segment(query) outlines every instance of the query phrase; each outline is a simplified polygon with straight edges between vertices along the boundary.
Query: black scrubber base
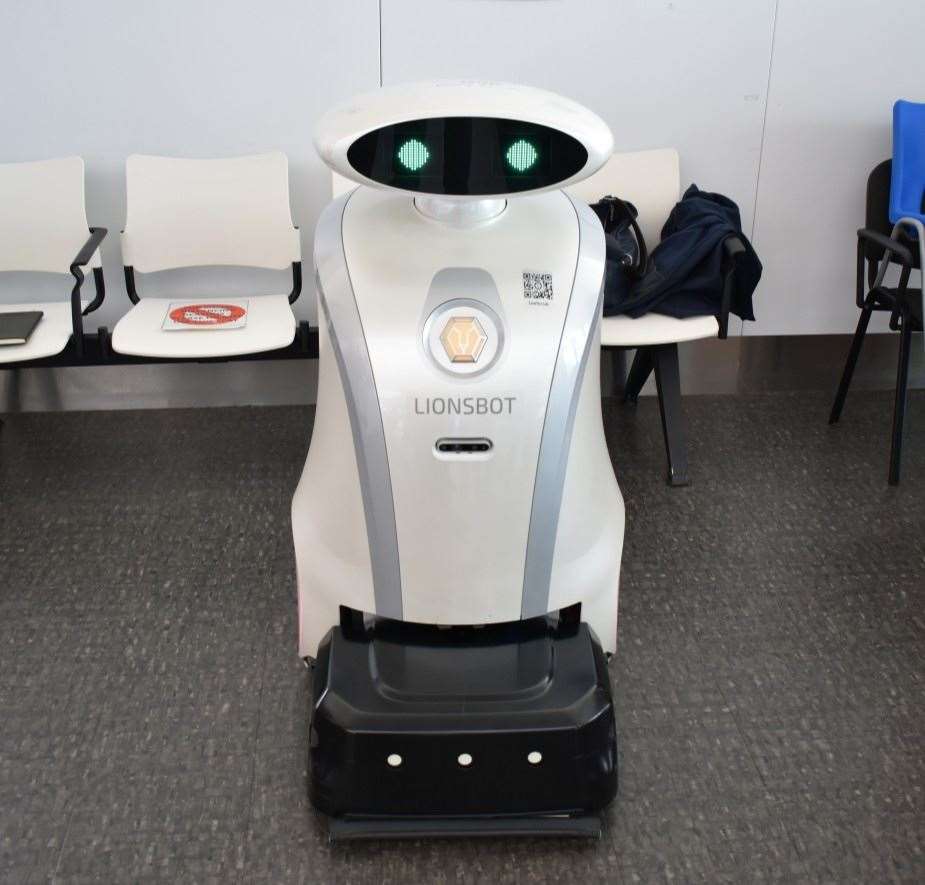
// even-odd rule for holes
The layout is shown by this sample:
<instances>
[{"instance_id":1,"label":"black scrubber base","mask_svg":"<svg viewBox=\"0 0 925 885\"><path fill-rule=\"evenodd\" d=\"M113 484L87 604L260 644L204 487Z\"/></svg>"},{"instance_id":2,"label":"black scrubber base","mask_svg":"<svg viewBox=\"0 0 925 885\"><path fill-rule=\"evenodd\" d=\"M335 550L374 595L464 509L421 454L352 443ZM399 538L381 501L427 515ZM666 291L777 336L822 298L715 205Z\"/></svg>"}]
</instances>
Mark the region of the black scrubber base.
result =
<instances>
[{"instance_id":1,"label":"black scrubber base","mask_svg":"<svg viewBox=\"0 0 925 885\"><path fill-rule=\"evenodd\" d=\"M598 812L612 800L617 790L616 741L613 706L604 655L596 638L572 608L558 618L546 617L483 627L441 628L380 619L365 625L360 614L347 611L321 644L315 668L309 755L309 792L312 804L331 817L332 839L480 835L600 835Z\"/></svg>"}]
</instances>

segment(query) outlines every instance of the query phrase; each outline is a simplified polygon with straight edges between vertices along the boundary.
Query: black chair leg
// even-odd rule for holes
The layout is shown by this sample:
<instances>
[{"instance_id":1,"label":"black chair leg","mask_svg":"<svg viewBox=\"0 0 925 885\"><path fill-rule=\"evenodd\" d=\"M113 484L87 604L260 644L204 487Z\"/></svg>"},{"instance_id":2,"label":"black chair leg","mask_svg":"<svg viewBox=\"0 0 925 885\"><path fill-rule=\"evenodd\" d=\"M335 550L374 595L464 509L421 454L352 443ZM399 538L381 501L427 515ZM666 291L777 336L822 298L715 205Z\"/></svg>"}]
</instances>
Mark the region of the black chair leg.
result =
<instances>
[{"instance_id":1,"label":"black chair leg","mask_svg":"<svg viewBox=\"0 0 925 885\"><path fill-rule=\"evenodd\" d=\"M601 346L601 398L622 397L626 388L627 373L625 352L622 348L605 345Z\"/></svg>"},{"instance_id":2,"label":"black chair leg","mask_svg":"<svg viewBox=\"0 0 925 885\"><path fill-rule=\"evenodd\" d=\"M665 344L652 348L660 412L668 462L668 483L672 486L684 486L689 484L687 447L686 443L681 404L680 370L677 344Z\"/></svg>"},{"instance_id":3,"label":"black chair leg","mask_svg":"<svg viewBox=\"0 0 925 885\"><path fill-rule=\"evenodd\" d=\"M864 307L861 312L843 372L829 418L829 424L833 424L839 421L857 362L864 340L872 313L872 308Z\"/></svg>"},{"instance_id":4,"label":"black chair leg","mask_svg":"<svg viewBox=\"0 0 925 885\"><path fill-rule=\"evenodd\" d=\"M633 362L627 377L623 402L636 404L642 388L655 367L655 361L652 347L642 347L637 349Z\"/></svg>"},{"instance_id":5,"label":"black chair leg","mask_svg":"<svg viewBox=\"0 0 925 885\"><path fill-rule=\"evenodd\" d=\"M611 394L615 397L625 393L627 384L626 352L620 348L608 348L610 354L611 366Z\"/></svg>"},{"instance_id":6,"label":"black chair leg","mask_svg":"<svg viewBox=\"0 0 925 885\"><path fill-rule=\"evenodd\" d=\"M909 365L910 365L912 324L907 313L904 313L902 320L893 421L891 451L889 471L889 485L898 485L900 476L900 468L904 419L907 402Z\"/></svg>"}]
</instances>

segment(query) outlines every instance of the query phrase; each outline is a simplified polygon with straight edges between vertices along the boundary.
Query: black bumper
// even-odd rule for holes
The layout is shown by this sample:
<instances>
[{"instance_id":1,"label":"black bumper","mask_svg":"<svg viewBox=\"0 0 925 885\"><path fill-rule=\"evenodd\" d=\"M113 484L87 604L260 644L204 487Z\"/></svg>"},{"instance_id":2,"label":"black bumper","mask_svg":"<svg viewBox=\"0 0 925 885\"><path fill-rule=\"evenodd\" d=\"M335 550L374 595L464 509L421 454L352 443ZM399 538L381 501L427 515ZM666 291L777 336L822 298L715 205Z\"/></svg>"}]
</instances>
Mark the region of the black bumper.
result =
<instances>
[{"instance_id":1,"label":"black bumper","mask_svg":"<svg viewBox=\"0 0 925 885\"><path fill-rule=\"evenodd\" d=\"M590 835L587 817L610 803L617 790L616 739L612 699L603 651L586 624L541 618L481 628L442 629L383 620L364 628L355 619L331 630L320 648L315 671L309 757L309 795L315 807L340 821L331 831L342 836L411 835L542 831Z\"/></svg>"}]
</instances>

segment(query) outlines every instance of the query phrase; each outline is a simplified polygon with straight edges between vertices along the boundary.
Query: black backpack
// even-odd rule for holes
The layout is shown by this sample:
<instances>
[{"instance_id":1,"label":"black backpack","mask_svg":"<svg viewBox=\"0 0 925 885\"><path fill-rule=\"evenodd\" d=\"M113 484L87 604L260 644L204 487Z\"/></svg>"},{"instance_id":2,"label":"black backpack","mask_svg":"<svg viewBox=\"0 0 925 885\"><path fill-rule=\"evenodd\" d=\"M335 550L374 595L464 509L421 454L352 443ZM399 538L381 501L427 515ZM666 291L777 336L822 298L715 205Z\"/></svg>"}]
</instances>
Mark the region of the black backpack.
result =
<instances>
[{"instance_id":1,"label":"black backpack","mask_svg":"<svg viewBox=\"0 0 925 885\"><path fill-rule=\"evenodd\" d=\"M600 220L604 229L606 245L606 263L604 285L604 316L622 313L621 305L625 301L632 283L644 276L648 267L648 252L643 235L637 223L638 212L632 204L615 196L607 196L590 206Z\"/></svg>"}]
</instances>

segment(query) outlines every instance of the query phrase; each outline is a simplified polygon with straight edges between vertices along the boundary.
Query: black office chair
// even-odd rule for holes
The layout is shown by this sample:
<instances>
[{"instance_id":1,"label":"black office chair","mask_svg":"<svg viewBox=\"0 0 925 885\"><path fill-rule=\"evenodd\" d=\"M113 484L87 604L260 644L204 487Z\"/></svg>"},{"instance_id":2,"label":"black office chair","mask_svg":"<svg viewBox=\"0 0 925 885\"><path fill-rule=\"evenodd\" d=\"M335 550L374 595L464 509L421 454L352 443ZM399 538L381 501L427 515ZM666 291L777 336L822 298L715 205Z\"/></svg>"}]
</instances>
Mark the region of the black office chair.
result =
<instances>
[{"instance_id":1,"label":"black office chair","mask_svg":"<svg viewBox=\"0 0 925 885\"><path fill-rule=\"evenodd\" d=\"M831 425L839 420L872 313L877 310L890 312L890 329L900 332L900 341L893 421L889 476L889 484L896 485L899 481L903 425L907 400L912 331L923 330L921 291L908 289L911 271L921 266L917 241L901 234L895 239L891 239L892 226L889 215L892 160L886 160L875 167L869 176L867 186L865 227L858 231L856 285L856 301L861 313L829 419ZM880 264L887 253L890 263L901 267L898 287L893 288L877 284Z\"/></svg>"}]
</instances>

